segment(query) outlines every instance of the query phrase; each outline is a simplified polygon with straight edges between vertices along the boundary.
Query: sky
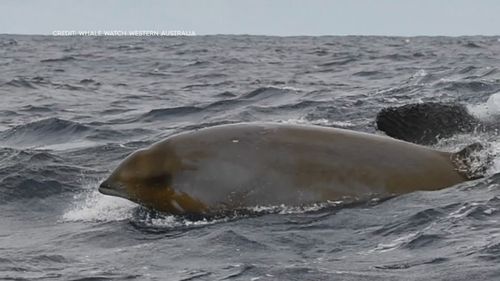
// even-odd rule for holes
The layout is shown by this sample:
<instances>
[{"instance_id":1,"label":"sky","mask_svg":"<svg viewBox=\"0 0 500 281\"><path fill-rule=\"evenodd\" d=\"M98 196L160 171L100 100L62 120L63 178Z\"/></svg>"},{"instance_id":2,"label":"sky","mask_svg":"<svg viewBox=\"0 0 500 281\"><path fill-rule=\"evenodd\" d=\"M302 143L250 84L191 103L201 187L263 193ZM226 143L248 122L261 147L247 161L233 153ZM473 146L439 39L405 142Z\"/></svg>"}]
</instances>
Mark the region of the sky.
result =
<instances>
[{"instance_id":1,"label":"sky","mask_svg":"<svg viewBox=\"0 0 500 281\"><path fill-rule=\"evenodd\" d=\"M0 34L51 34L55 31L87 31L108 30L129 31L142 30L165 31L194 31L197 35L216 34L242 34L287 36L304 35L392 35L397 36L442 35L452 36L469 35L500 35L500 1L496 0L322 0L182 0L175 1L165 0L32 0L0 0Z\"/></svg>"}]
</instances>

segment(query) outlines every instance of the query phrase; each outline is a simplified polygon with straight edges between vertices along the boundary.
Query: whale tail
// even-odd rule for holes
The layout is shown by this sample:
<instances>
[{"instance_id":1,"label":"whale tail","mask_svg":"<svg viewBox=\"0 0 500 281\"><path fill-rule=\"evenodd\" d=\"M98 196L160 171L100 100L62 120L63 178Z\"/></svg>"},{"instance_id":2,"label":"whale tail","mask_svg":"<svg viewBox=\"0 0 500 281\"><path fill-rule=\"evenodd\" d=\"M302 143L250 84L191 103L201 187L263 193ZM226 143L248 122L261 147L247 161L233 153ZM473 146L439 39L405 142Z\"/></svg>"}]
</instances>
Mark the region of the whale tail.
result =
<instances>
[{"instance_id":1,"label":"whale tail","mask_svg":"<svg viewBox=\"0 0 500 281\"><path fill-rule=\"evenodd\" d=\"M480 121L471 115L463 105L457 104L448 104L429 102L428 103L410 104L399 107L392 107L386 108L379 112L376 118L376 124L378 129L384 132L389 136L398 139L420 144L434 144L441 138L446 138L458 133L464 133L471 132L480 127Z\"/></svg>"},{"instance_id":2,"label":"whale tail","mask_svg":"<svg viewBox=\"0 0 500 281\"><path fill-rule=\"evenodd\" d=\"M457 171L467 179L470 180L476 179L484 177L485 173L492 163L492 158L490 154L486 150L484 146L480 143L476 142L465 147L461 150L457 152L452 154L451 158L453 163L455 166Z\"/></svg>"}]
</instances>

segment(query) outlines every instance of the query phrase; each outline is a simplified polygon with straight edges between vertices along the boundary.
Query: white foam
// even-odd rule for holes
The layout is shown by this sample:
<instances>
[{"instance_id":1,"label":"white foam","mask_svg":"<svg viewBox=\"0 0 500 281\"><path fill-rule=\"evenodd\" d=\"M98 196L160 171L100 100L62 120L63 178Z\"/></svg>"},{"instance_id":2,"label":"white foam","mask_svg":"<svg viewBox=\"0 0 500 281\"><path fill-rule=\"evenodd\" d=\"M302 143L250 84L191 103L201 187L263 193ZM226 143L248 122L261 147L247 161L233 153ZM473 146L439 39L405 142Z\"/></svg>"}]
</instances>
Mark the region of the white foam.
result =
<instances>
[{"instance_id":1,"label":"white foam","mask_svg":"<svg viewBox=\"0 0 500 281\"><path fill-rule=\"evenodd\" d=\"M491 166L490 164L486 171L486 176L492 175L500 172L500 140L496 141L496 137L492 138L488 132L484 133L478 133L474 132L472 133L455 135L453 138L446 139L442 139L436 144L433 147L438 150L453 152L456 152L473 143L480 143L484 145L486 149L480 151L474 154L475 161L471 162L472 169L476 168L477 169L481 167L487 161L491 161Z\"/></svg>"},{"instance_id":2,"label":"white foam","mask_svg":"<svg viewBox=\"0 0 500 281\"><path fill-rule=\"evenodd\" d=\"M494 118L499 116L500 114L500 92L491 95L486 102L487 103L476 105L469 105L468 108L469 112L479 118L485 120Z\"/></svg>"},{"instance_id":3,"label":"white foam","mask_svg":"<svg viewBox=\"0 0 500 281\"><path fill-rule=\"evenodd\" d=\"M424 77L428 75L428 71L427 73L424 69L420 69L411 77L414 77L419 78Z\"/></svg>"},{"instance_id":4,"label":"white foam","mask_svg":"<svg viewBox=\"0 0 500 281\"><path fill-rule=\"evenodd\" d=\"M489 144L489 154L493 156L492 163L491 167L488 169L487 174L491 175L500 172L500 141L491 141Z\"/></svg>"},{"instance_id":5,"label":"white foam","mask_svg":"<svg viewBox=\"0 0 500 281\"><path fill-rule=\"evenodd\" d=\"M310 124L322 126L326 126L343 128L347 128L354 127L354 124L350 122L346 121L335 121L324 118L316 119L312 120L308 120L303 117L300 117L302 118L283 120L279 121L280 123L291 124Z\"/></svg>"},{"instance_id":6,"label":"white foam","mask_svg":"<svg viewBox=\"0 0 500 281\"><path fill-rule=\"evenodd\" d=\"M290 86L280 86L272 85L268 85L264 87L268 88L282 90L289 91L293 91L298 92L303 91L299 88L297 88Z\"/></svg>"},{"instance_id":7,"label":"white foam","mask_svg":"<svg viewBox=\"0 0 500 281\"><path fill-rule=\"evenodd\" d=\"M148 221L148 226L159 227L171 228L180 227L192 227L209 225L229 221L231 217L227 217L219 219L211 219L191 220L179 217L173 215L165 216L161 218L155 218Z\"/></svg>"},{"instance_id":8,"label":"white foam","mask_svg":"<svg viewBox=\"0 0 500 281\"><path fill-rule=\"evenodd\" d=\"M485 103L477 105L469 105L468 108L469 112L478 118L487 121L493 122L500 117L500 91L491 95ZM488 132L489 136L481 136L481 140L479 142L488 144L488 152L492 157L492 166L488 169L487 174L491 175L500 172L500 141L498 138L498 134L499 132L495 130L495 131Z\"/></svg>"},{"instance_id":9,"label":"white foam","mask_svg":"<svg viewBox=\"0 0 500 281\"><path fill-rule=\"evenodd\" d=\"M108 196L100 194L95 184L90 187L85 187L85 191L75 196L72 207L65 212L62 217L62 222L100 222L121 221L133 218L133 210L137 205L127 200L118 197ZM148 213L141 221L150 227L168 228L201 226L213 224L227 221L230 218L226 218L211 220L204 219L194 221L173 215L162 215L152 218Z\"/></svg>"},{"instance_id":10,"label":"white foam","mask_svg":"<svg viewBox=\"0 0 500 281\"><path fill-rule=\"evenodd\" d=\"M318 211L330 207L334 207L342 205L345 202L341 201L328 201L324 203L317 203L304 206L288 206L283 204L279 205L263 206L256 206L247 208L247 210L256 213L268 213L291 214L298 214L302 213Z\"/></svg>"},{"instance_id":11,"label":"white foam","mask_svg":"<svg viewBox=\"0 0 500 281\"><path fill-rule=\"evenodd\" d=\"M98 192L96 183L84 186L84 191L74 197L74 201L71 208L64 213L62 217L62 221L85 221L92 222L115 221L125 220L131 218L133 208L137 205L127 200L116 197L103 195Z\"/></svg>"},{"instance_id":12,"label":"white foam","mask_svg":"<svg viewBox=\"0 0 500 281\"><path fill-rule=\"evenodd\" d=\"M403 245L409 242L420 234L419 232L413 232L406 235L395 239L386 243L380 243L373 249L368 250L366 253L381 252L385 252L392 251L397 249Z\"/></svg>"},{"instance_id":13,"label":"white foam","mask_svg":"<svg viewBox=\"0 0 500 281\"><path fill-rule=\"evenodd\" d=\"M65 143L60 143L41 146L37 146L31 147L38 150L49 150L60 151L74 149L80 148L84 148L96 146L99 144L96 142L86 140L82 140L80 141L76 141Z\"/></svg>"}]
</instances>

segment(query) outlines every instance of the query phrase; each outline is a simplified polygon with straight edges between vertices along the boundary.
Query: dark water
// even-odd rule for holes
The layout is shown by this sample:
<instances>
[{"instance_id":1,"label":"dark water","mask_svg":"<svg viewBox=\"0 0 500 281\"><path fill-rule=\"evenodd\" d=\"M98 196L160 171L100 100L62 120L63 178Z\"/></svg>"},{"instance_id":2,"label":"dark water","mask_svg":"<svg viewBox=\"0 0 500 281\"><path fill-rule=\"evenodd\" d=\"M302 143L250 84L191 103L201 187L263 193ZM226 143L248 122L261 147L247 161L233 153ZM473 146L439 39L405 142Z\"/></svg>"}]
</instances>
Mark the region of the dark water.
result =
<instances>
[{"instance_id":1,"label":"dark water","mask_svg":"<svg viewBox=\"0 0 500 281\"><path fill-rule=\"evenodd\" d=\"M464 102L478 115L490 117L500 110L500 101L494 94L500 91L500 41L495 37L469 37L465 38L309 37L284 38L270 37L220 36L179 38L86 38L1 35L0 45L0 279L13 280L413 280L500 280L500 177L497 162L485 178L434 192L416 192L385 201L349 206L312 206L301 208L285 206L259 206L256 210L272 211L266 214L198 220L155 214L126 201L97 194L97 183L129 153L176 132L218 124L245 121L269 121L314 124L374 132L374 116L384 107L426 101ZM474 141L491 143L493 155L500 150L495 133L456 136L443 140L435 146L445 150L455 150Z\"/></svg>"}]
</instances>

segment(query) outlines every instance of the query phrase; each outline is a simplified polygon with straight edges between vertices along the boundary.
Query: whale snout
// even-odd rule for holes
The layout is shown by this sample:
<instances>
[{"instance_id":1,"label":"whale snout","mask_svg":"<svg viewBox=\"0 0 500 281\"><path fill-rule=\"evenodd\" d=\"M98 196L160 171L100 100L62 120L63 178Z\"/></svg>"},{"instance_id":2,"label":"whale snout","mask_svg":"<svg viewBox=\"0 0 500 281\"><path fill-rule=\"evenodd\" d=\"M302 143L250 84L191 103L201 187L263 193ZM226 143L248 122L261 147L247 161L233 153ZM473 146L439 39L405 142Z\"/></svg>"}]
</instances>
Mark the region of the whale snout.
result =
<instances>
[{"instance_id":1,"label":"whale snout","mask_svg":"<svg viewBox=\"0 0 500 281\"><path fill-rule=\"evenodd\" d=\"M120 183L118 183L109 179L105 179L99 186L98 191L104 195L108 195L120 197L127 199L128 199L126 189L124 185Z\"/></svg>"}]
</instances>

